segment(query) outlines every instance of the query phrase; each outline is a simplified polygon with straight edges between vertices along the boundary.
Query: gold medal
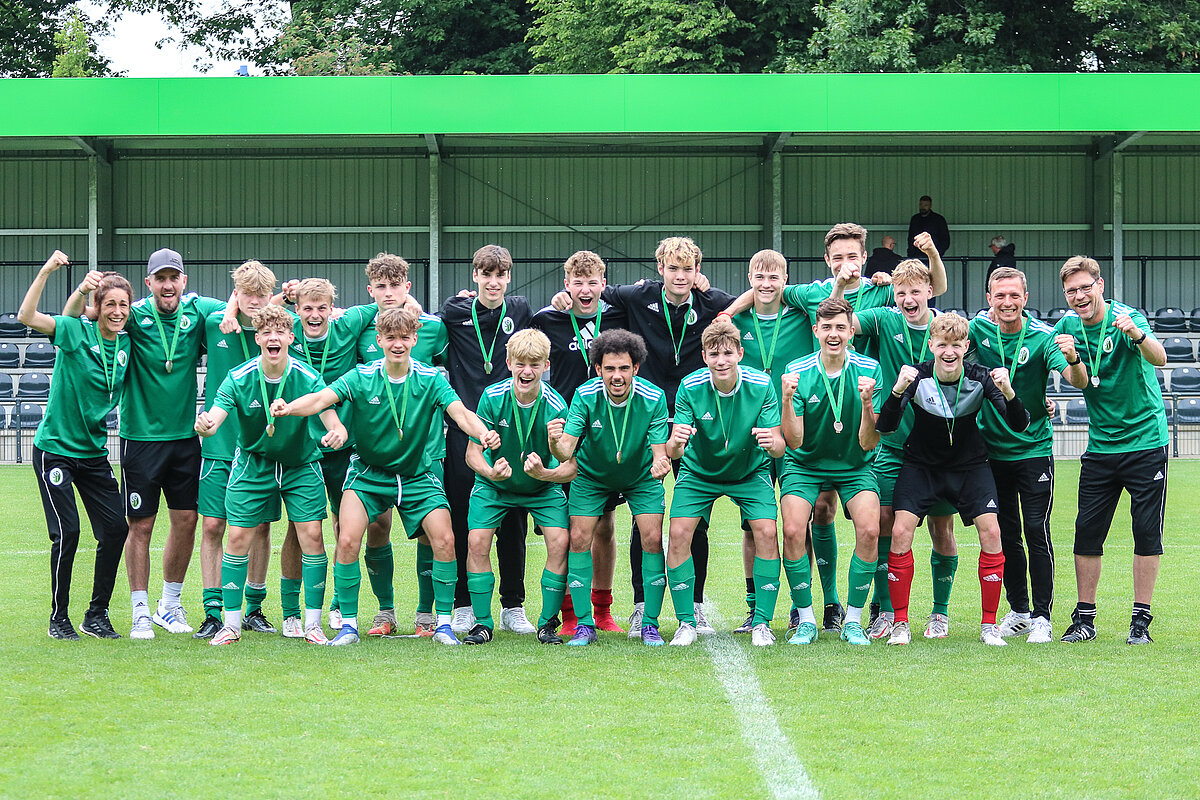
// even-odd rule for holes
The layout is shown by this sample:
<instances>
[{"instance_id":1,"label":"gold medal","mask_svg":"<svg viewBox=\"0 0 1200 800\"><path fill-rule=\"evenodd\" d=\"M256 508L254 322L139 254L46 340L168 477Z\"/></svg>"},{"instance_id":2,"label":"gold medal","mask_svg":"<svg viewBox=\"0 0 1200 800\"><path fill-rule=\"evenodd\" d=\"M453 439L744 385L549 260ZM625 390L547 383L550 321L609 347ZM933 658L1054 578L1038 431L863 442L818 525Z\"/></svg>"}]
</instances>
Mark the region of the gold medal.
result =
<instances>
[{"instance_id":1,"label":"gold medal","mask_svg":"<svg viewBox=\"0 0 1200 800\"><path fill-rule=\"evenodd\" d=\"M275 433L275 427L274 423L266 425L266 432L268 437L273 437Z\"/></svg>"},{"instance_id":2,"label":"gold medal","mask_svg":"<svg viewBox=\"0 0 1200 800\"><path fill-rule=\"evenodd\" d=\"M491 361L485 361L484 366L485 375L486 374L490 375L493 370L493 365Z\"/></svg>"},{"instance_id":3,"label":"gold medal","mask_svg":"<svg viewBox=\"0 0 1200 800\"><path fill-rule=\"evenodd\" d=\"M622 459L622 455L621 451L618 450L616 454L616 461L618 464L621 463Z\"/></svg>"},{"instance_id":4,"label":"gold medal","mask_svg":"<svg viewBox=\"0 0 1200 800\"><path fill-rule=\"evenodd\" d=\"M164 362L164 366L167 373L171 373L173 369L173 360L167 360Z\"/></svg>"},{"instance_id":5,"label":"gold medal","mask_svg":"<svg viewBox=\"0 0 1200 800\"><path fill-rule=\"evenodd\" d=\"M402 440L403 438L403 430L398 428L397 430L397 434L398 440Z\"/></svg>"}]
</instances>

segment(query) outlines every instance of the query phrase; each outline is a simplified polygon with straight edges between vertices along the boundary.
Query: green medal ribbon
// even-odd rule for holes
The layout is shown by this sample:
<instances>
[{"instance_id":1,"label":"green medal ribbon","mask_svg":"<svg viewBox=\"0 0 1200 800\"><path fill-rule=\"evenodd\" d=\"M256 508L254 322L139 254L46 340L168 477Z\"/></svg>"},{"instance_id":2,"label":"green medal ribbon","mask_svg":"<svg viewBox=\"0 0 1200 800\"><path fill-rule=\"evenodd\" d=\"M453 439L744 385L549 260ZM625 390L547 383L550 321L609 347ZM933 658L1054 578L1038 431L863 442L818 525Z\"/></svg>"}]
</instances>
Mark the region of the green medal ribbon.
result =
<instances>
[{"instance_id":1,"label":"green medal ribbon","mask_svg":"<svg viewBox=\"0 0 1200 800\"><path fill-rule=\"evenodd\" d=\"M1014 375L1018 365L1018 361L1029 326L1029 321L1027 318L1023 324L1014 354L1011 367L1009 368L1010 378ZM996 337L999 354L1002 367L1007 367L1005 352L1002 339L1002 332L997 324Z\"/></svg>"},{"instance_id":2,"label":"green medal ribbon","mask_svg":"<svg viewBox=\"0 0 1200 800\"><path fill-rule=\"evenodd\" d=\"M182 308L177 309L177 316L174 336L169 350L167 346L165 329L157 310L156 304L152 299L147 305L159 331L164 350L164 367L167 373L171 373L173 369L173 361L180 335L183 315Z\"/></svg>"},{"instance_id":3,"label":"green medal ribbon","mask_svg":"<svg viewBox=\"0 0 1200 800\"><path fill-rule=\"evenodd\" d=\"M930 336L930 327L933 320L932 312L929 313L929 323L926 328L920 349L914 354L912 347L913 342L910 338L910 327L905 321L904 326L904 338L909 356L909 365L916 365L922 361L927 347Z\"/></svg>"},{"instance_id":4,"label":"green medal ribbon","mask_svg":"<svg viewBox=\"0 0 1200 800\"><path fill-rule=\"evenodd\" d=\"M263 365L260 358L258 377L264 409L267 419L266 433L268 437L273 437L275 432L274 418L270 410L272 399L268 397L267 383L263 369ZM291 362L290 357L286 368L277 385L274 399L279 399L291 369Z\"/></svg>"},{"instance_id":5,"label":"green medal ribbon","mask_svg":"<svg viewBox=\"0 0 1200 800\"><path fill-rule=\"evenodd\" d=\"M949 445L953 447L953 435L956 419L953 408L946 397L942 388L940 379L938 379L935 372L934 377L937 384L939 395L947 409L949 416L947 422L949 437ZM957 382L955 404L956 406L961 393L961 388L963 380L965 377L965 366Z\"/></svg>"},{"instance_id":6,"label":"green medal ribbon","mask_svg":"<svg viewBox=\"0 0 1200 800\"><path fill-rule=\"evenodd\" d=\"M771 367L782 324L783 307L781 307L775 318L775 328L770 347L769 353L764 354L763 349L764 338L762 334L758 315L755 311L751 310L751 318L753 322L760 351L760 356L763 366L763 371L769 374L771 371Z\"/></svg>"},{"instance_id":7,"label":"green medal ribbon","mask_svg":"<svg viewBox=\"0 0 1200 800\"><path fill-rule=\"evenodd\" d=\"M841 433L844 426L841 420L845 385L845 376L848 364L845 360L837 380L839 384L835 401L831 382L823 364L818 360L818 366L830 403L834 418L833 429L835 433Z\"/></svg>"},{"instance_id":8,"label":"green medal ribbon","mask_svg":"<svg viewBox=\"0 0 1200 800\"><path fill-rule=\"evenodd\" d=\"M500 319L498 319L496 329L490 347L485 351L476 308L479 299L475 299L471 305L471 315L481 354L484 359L484 373L490 375L493 369L492 357L497 340L502 328L502 324L506 316L506 301L502 302Z\"/></svg>"},{"instance_id":9,"label":"green medal ribbon","mask_svg":"<svg viewBox=\"0 0 1200 800\"><path fill-rule=\"evenodd\" d=\"M662 289L662 309L671 341L674 353L675 365L680 365L680 354L684 337L688 326L688 317L692 311L689 305L689 311L684 317L684 321L679 338L676 342L667 299L665 292L665 288Z\"/></svg>"},{"instance_id":10,"label":"green medal ribbon","mask_svg":"<svg viewBox=\"0 0 1200 800\"><path fill-rule=\"evenodd\" d=\"M1090 382L1094 388L1100 385L1099 369L1100 358L1108 321L1108 316L1111 310L1111 305L1107 304L1100 328L1099 335L1094 352L1089 339L1086 326L1081 323L1081 329L1084 341L1089 353Z\"/></svg>"},{"instance_id":11,"label":"green medal ribbon","mask_svg":"<svg viewBox=\"0 0 1200 800\"><path fill-rule=\"evenodd\" d=\"M723 411L721 405L721 393L715 385L715 381L711 383L714 390L714 394L719 421L724 439L724 448L722 452L728 451L729 446L729 437L723 415ZM740 372L738 375L738 381L731 394L736 392L740 386ZM710 382L712 381L710 374Z\"/></svg>"},{"instance_id":12,"label":"green medal ribbon","mask_svg":"<svg viewBox=\"0 0 1200 800\"><path fill-rule=\"evenodd\" d=\"M117 359L119 351L119 341L115 338L113 342L114 351L111 374L109 370L107 356L105 350L105 341L98 331L96 332L99 354L105 381L109 394L109 399L111 402L115 389L115 382L117 363Z\"/></svg>"},{"instance_id":13,"label":"green medal ribbon","mask_svg":"<svg viewBox=\"0 0 1200 800\"><path fill-rule=\"evenodd\" d=\"M590 363L586 345L583 339L574 312L568 311L576 339L577 344L586 368L590 369ZM601 331L602 309L599 300L597 303L597 311L595 319L594 335L598 336Z\"/></svg>"},{"instance_id":14,"label":"green medal ribbon","mask_svg":"<svg viewBox=\"0 0 1200 800\"><path fill-rule=\"evenodd\" d=\"M614 441L616 445L616 461L619 465L622 460L623 445L626 438L627 429L633 397L633 388L631 384L625 406L620 436L617 436L617 428L612 410L613 404L606 391L604 396L607 401L606 406L610 423L613 433Z\"/></svg>"},{"instance_id":15,"label":"green medal ribbon","mask_svg":"<svg viewBox=\"0 0 1200 800\"><path fill-rule=\"evenodd\" d=\"M530 410L529 425L523 429L520 416L520 407L518 403L515 388L515 378L512 382L512 409L514 425L517 431L521 449L521 461L525 460L526 443L532 432L542 399L542 393L540 387L537 397Z\"/></svg>"},{"instance_id":16,"label":"green medal ribbon","mask_svg":"<svg viewBox=\"0 0 1200 800\"><path fill-rule=\"evenodd\" d=\"M327 328L327 333L325 339L325 347L322 356L318 374L324 379L325 372L330 348L329 332ZM306 359L310 367L317 369L316 365L309 348L307 339L302 332L301 335L301 345ZM243 340L243 348L245 344Z\"/></svg>"},{"instance_id":17,"label":"green medal ribbon","mask_svg":"<svg viewBox=\"0 0 1200 800\"><path fill-rule=\"evenodd\" d=\"M391 388L392 381L386 372L386 366L383 371L384 377L385 393L388 399L391 414L396 425L398 439L402 440L404 423L406 419L407 407L410 394L410 385L412 381L412 368L410 363L408 375L404 381L404 385L400 411L397 414L397 406Z\"/></svg>"}]
</instances>

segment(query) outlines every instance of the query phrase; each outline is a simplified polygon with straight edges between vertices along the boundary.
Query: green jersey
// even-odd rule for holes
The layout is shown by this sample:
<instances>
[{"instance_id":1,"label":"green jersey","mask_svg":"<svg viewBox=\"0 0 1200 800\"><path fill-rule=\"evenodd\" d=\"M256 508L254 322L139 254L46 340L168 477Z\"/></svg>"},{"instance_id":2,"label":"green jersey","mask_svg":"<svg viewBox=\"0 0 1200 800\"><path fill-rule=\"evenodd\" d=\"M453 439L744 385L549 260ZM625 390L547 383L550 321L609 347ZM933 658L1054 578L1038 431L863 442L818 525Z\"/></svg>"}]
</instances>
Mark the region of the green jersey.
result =
<instances>
[{"instance_id":1,"label":"green jersey","mask_svg":"<svg viewBox=\"0 0 1200 800\"><path fill-rule=\"evenodd\" d=\"M433 367L410 358L409 374L398 380L389 379L385 369L385 361L381 359L369 364L360 364L330 385L340 402L351 402L351 433L356 443L356 453L363 463L404 478L420 476L429 471L431 463L426 438L435 420L440 421L445 410L459 398L440 371Z\"/></svg>"},{"instance_id":2,"label":"green jersey","mask_svg":"<svg viewBox=\"0 0 1200 800\"><path fill-rule=\"evenodd\" d=\"M754 368L738 365L738 383L729 395L720 394L714 386L710 371L706 368L695 371L684 378L677 395L674 422L691 426L695 428L682 457L682 468L700 477L722 483L735 483L746 479L760 469L767 469L770 461L768 453L758 446L752 429L780 426L780 407L769 377Z\"/></svg>"},{"instance_id":3,"label":"green jersey","mask_svg":"<svg viewBox=\"0 0 1200 800\"><path fill-rule=\"evenodd\" d=\"M127 384L121 399L121 438L143 441L166 441L194 437L195 410L197 391L197 368L205 334L205 319L212 312L225 310L225 302L188 293L181 297L177 310L169 316L159 313L152 295L132 304L126 328L130 336L131 350Z\"/></svg>"},{"instance_id":4,"label":"green jersey","mask_svg":"<svg viewBox=\"0 0 1200 800\"><path fill-rule=\"evenodd\" d=\"M824 280L798 285L789 285L784 288L783 302L790 306L803 310L809 319L815 321L817 308L821 301L828 299L831 295L834 287L834 278L830 277ZM876 286L868 280L861 280L858 287L853 291L844 292L844 297L858 314L867 309L894 306L894 296L892 286ZM809 328L810 346L809 352L816 352L821 348ZM865 345L861 337L855 337L855 346L860 349Z\"/></svg>"},{"instance_id":5,"label":"green jersey","mask_svg":"<svg viewBox=\"0 0 1200 800\"><path fill-rule=\"evenodd\" d=\"M741 343L745 351L743 362L770 375L777 397L782 394L781 379L789 363L813 352L814 338L812 332L812 321L801 308L782 305L776 315L760 315L752 308L731 318L741 334Z\"/></svg>"},{"instance_id":6,"label":"green jersey","mask_svg":"<svg viewBox=\"0 0 1200 800\"><path fill-rule=\"evenodd\" d=\"M801 468L813 472L842 472L864 468L871 463L873 451L864 451L859 443L858 436L862 415L862 402L858 390L859 377L874 378L873 407L877 414L890 387L885 390L880 362L849 350L842 368L835 376L827 374L818 352L790 363L785 371L798 375L798 385L793 401L794 410L804 427L804 438L800 449L787 449L784 466Z\"/></svg>"},{"instance_id":7,"label":"green jersey","mask_svg":"<svg viewBox=\"0 0 1200 800\"><path fill-rule=\"evenodd\" d=\"M131 355L130 337L122 330L112 342L99 336L99 325L85 318L54 316L55 329L52 341L58 351L45 415L34 436L33 445L45 452L77 458L93 458L107 455L106 416L121 396Z\"/></svg>"},{"instance_id":8,"label":"green jersey","mask_svg":"<svg viewBox=\"0 0 1200 800\"><path fill-rule=\"evenodd\" d=\"M859 338L868 342L870 351L874 353L880 365L883 384L889 393L896 382L901 367L905 365L914 366L934 358L929 348L928 325L912 326L899 309L893 306L869 309L856 313L861 334ZM902 450L913 428L914 412L910 404L905 406L899 426L895 431L882 435L881 444L896 450ZM931 307L929 321L941 313Z\"/></svg>"},{"instance_id":9,"label":"green jersey","mask_svg":"<svg viewBox=\"0 0 1200 800\"><path fill-rule=\"evenodd\" d=\"M340 317L329 320L325 335L315 339L309 338L305 333L303 321L298 317L294 320L294 341L289 350L290 355L297 360L304 362L328 384L353 369L357 362L357 351L358 339L365 329L374 322L375 305L350 307ZM310 419L313 434L319 442L326 430L317 416ZM349 432L349 405L341 404L334 409ZM354 440L350 437L342 449L353 447ZM322 452L331 452L330 448L322 447Z\"/></svg>"},{"instance_id":10,"label":"green jersey","mask_svg":"<svg viewBox=\"0 0 1200 800\"><path fill-rule=\"evenodd\" d=\"M647 478L653 461L651 445L665 444L668 438L668 415L664 392L647 381L635 375L629 397L620 405L611 403L601 377L592 378L579 387L571 404L564 429L566 434L579 438L576 453L579 473L615 490L636 484Z\"/></svg>"},{"instance_id":11,"label":"green jersey","mask_svg":"<svg viewBox=\"0 0 1200 800\"><path fill-rule=\"evenodd\" d=\"M540 394L528 408L516 402L512 378L488 386L481 397L476 413L487 427L501 435L501 446L498 450L483 449L489 465L504 457L512 468L512 476L499 483L477 475L477 480L489 485L500 491L515 494L534 494L545 490L547 483L525 474L523 467L526 456L535 451L546 467L552 469L560 464L549 451L547 423L555 419L566 419L566 402L546 382L540 382Z\"/></svg>"},{"instance_id":12,"label":"green jersey","mask_svg":"<svg viewBox=\"0 0 1200 800\"><path fill-rule=\"evenodd\" d=\"M1055 333L1051 326L1025 315L1023 326L1018 333L1002 334L985 309L969 322L970 348L967 357L990 369L1003 366L1009 370L1012 387L1030 415L1030 424L1024 432L1014 432L989 403L985 403L978 420L991 459L1008 461L1053 456L1053 437L1051 423L1045 408L1047 380L1051 372L1062 372L1068 368L1067 361L1054 341Z\"/></svg>"},{"instance_id":13,"label":"green jersey","mask_svg":"<svg viewBox=\"0 0 1200 800\"><path fill-rule=\"evenodd\" d=\"M1070 312L1058 322L1054 332L1071 334L1075 339L1077 351L1087 368L1089 380L1083 391L1089 415L1089 434L1087 451L1094 453L1117 453L1132 452L1165 446L1169 439L1162 395L1152 365L1141 356L1140 348L1112 324L1116 314L1128 314L1141 332L1154 337L1145 315L1133 308L1112 300L1108 305L1102 321L1093 325L1084 325L1076 312Z\"/></svg>"},{"instance_id":14,"label":"green jersey","mask_svg":"<svg viewBox=\"0 0 1200 800\"><path fill-rule=\"evenodd\" d=\"M254 338L255 331L244 324L240 333L228 334L220 333L219 326L224 316L224 311L217 311L208 315L205 321L205 337L207 354L205 384L205 410L211 410L215 404L217 393L225 378L237 367L260 355L260 349ZM202 439L202 456L211 460L232 461L237 444L237 429L232 425L223 425L214 435Z\"/></svg>"},{"instance_id":15,"label":"green jersey","mask_svg":"<svg viewBox=\"0 0 1200 800\"><path fill-rule=\"evenodd\" d=\"M220 385L214 405L225 410L232 417L227 421L237 425L237 445L240 450L258 455L284 466L297 466L320 459L318 440L313 437L306 418L292 416L273 418L274 430L268 427L267 408L277 397L289 402L304 395L324 389L324 383L316 373L303 363L289 357L282 377L274 380L264 377L260 356L232 370Z\"/></svg>"}]
</instances>

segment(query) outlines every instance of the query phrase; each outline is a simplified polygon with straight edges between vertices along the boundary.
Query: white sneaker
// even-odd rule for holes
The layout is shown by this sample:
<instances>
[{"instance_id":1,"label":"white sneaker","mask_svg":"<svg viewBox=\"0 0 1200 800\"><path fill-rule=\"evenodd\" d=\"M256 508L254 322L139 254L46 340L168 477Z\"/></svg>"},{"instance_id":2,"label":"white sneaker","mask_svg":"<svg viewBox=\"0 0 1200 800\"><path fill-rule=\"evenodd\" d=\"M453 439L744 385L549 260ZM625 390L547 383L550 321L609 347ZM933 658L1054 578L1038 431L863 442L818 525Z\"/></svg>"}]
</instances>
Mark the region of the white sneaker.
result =
<instances>
[{"instance_id":1,"label":"white sneaker","mask_svg":"<svg viewBox=\"0 0 1200 800\"><path fill-rule=\"evenodd\" d=\"M681 621L675 634L670 643L673 646L689 646L696 642L698 636L696 627L693 624Z\"/></svg>"},{"instance_id":2,"label":"white sneaker","mask_svg":"<svg viewBox=\"0 0 1200 800\"><path fill-rule=\"evenodd\" d=\"M1005 646L1008 644L1001 635L996 624L981 624L981 640L984 644L992 646Z\"/></svg>"},{"instance_id":3,"label":"white sneaker","mask_svg":"<svg viewBox=\"0 0 1200 800\"><path fill-rule=\"evenodd\" d=\"M928 639L943 638L948 637L949 631L949 620L947 615L936 613L931 614L926 628L924 632L924 637Z\"/></svg>"},{"instance_id":4,"label":"white sneaker","mask_svg":"<svg viewBox=\"0 0 1200 800\"><path fill-rule=\"evenodd\" d=\"M867 630L867 636L874 641L891 635L894 619L894 612L881 612Z\"/></svg>"},{"instance_id":5,"label":"white sneaker","mask_svg":"<svg viewBox=\"0 0 1200 800\"><path fill-rule=\"evenodd\" d=\"M775 644L776 638L769 626L765 623L761 623L753 627L751 641L754 646L763 647Z\"/></svg>"},{"instance_id":6,"label":"white sneaker","mask_svg":"<svg viewBox=\"0 0 1200 800\"><path fill-rule=\"evenodd\" d=\"M328 620L327 624L330 629L340 632L342 625L342 617L340 609L330 609L328 613Z\"/></svg>"},{"instance_id":7,"label":"white sneaker","mask_svg":"<svg viewBox=\"0 0 1200 800\"><path fill-rule=\"evenodd\" d=\"M130 632L130 638L135 639L150 640L155 638L151 617L147 615L142 615L134 620Z\"/></svg>"},{"instance_id":8,"label":"white sneaker","mask_svg":"<svg viewBox=\"0 0 1200 800\"><path fill-rule=\"evenodd\" d=\"M194 630L187 622L185 611L181 605L172 607L165 606L160 598L155 613L152 618L152 622L171 633L189 633Z\"/></svg>"},{"instance_id":9,"label":"white sneaker","mask_svg":"<svg viewBox=\"0 0 1200 800\"><path fill-rule=\"evenodd\" d=\"M469 632L473 628L476 623L476 618L470 606L463 606L454 609L451 625L452 631L457 634L464 634Z\"/></svg>"},{"instance_id":10,"label":"white sneaker","mask_svg":"<svg viewBox=\"0 0 1200 800\"><path fill-rule=\"evenodd\" d=\"M1029 613L1025 613L1010 611L1002 619L997 627L1000 636L1006 638L1030 633L1031 629L1031 622Z\"/></svg>"},{"instance_id":11,"label":"white sneaker","mask_svg":"<svg viewBox=\"0 0 1200 800\"><path fill-rule=\"evenodd\" d=\"M529 621L522 606L503 609L500 618L500 629L523 635L531 635L536 633L536 629Z\"/></svg>"},{"instance_id":12,"label":"white sneaker","mask_svg":"<svg viewBox=\"0 0 1200 800\"><path fill-rule=\"evenodd\" d=\"M306 632L300 617L296 616L289 616L284 619L282 625L282 636L285 638L306 638Z\"/></svg>"},{"instance_id":13,"label":"white sneaker","mask_svg":"<svg viewBox=\"0 0 1200 800\"><path fill-rule=\"evenodd\" d=\"M1044 644L1053 642L1053 632L1051 624L1049 620L1042 617L1036 617L1031 620L1031 631L1026 641L1032 644Z\"/></svg>"},{"instance_id":14,"label":"white sneaker","mask_svg":"<svg viewBox=\"0 0 1200 800\"><path fill-rule=\"evenodd\" d=\"M908 621L895 623L890 636L887 641L887 645L908 645L911 641L910 627Z\"/></svg>"},{"instance_id":15,"label":"white sneaker","mask_svg":"<svg viewBox=\"0 0 1200 800\"><path fill-rule=\"evenodd\" d=\"M634 609L628 619L628 638L635 639L640 639L643 622L644 608L644 602L642 603L635 603Z\"/></svg>"},{"instance_id":16,"label":"white sneaker","mask_svg":"<svg viewBox=\"0 0 1200 800\"><path fill-rule=\"evenodd\" d=\"M291 638L303 638L309 643L319 645L326 645L330 642L319 624L314 624L301 632L300 637L288 637ZM288 620L295 620L299 625L299 617L292 617L284 620L284 636L288 636Z\"/></svg>"},{"instance_id":17,"label":"white sneaker","mask_svg":"<svg viewBox=\"0 0 1200 800\"><path fill-rule=\"evenodd\" d=\"M698 602L694 604L694 616L696 623L696 632L699 634L710 635L714 635L716 632L705 616L702 602Z\"/></svg>"}]
</instances>

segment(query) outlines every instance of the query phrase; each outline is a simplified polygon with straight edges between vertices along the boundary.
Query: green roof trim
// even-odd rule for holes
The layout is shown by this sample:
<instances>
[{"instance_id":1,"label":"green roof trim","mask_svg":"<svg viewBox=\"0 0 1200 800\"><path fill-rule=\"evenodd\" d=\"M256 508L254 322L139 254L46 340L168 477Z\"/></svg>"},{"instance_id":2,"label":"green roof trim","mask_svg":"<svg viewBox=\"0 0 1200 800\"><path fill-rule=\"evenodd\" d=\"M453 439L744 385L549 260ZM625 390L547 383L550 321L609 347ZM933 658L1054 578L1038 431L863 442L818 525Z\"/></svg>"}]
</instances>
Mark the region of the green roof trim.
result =
<instances>
[{"instance_id":1,"label":"green roof trim","mask_svg":"<svg viewBox=\"0 0 1200 800\"><path fill-rule=\"evenodd\" d=\"M857 74L849 75L663 75L172 78L0 79L0 136L190 136L604 133L897 132L1029 132L1200 131L1200 74ZM909 108L906 115L875 113L875 109Z\"/></svg>"}]
</instances>

